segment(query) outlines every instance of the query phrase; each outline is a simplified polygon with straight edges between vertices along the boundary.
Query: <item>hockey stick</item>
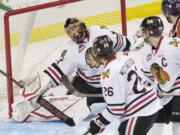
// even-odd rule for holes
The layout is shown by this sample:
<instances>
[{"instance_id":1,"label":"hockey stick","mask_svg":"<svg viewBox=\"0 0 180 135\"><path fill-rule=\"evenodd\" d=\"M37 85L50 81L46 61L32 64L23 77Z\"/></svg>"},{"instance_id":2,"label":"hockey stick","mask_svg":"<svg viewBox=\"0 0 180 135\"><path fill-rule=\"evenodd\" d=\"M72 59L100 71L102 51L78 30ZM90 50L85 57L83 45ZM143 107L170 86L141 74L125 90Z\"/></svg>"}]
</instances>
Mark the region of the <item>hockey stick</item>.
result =
<instances>
[{"instance_id":1,"label":"hockey stick","mask_svg":"<svg viewBox=\"0 0 180 135\"><path fill-rule=\"evenodd\" d=\"M40 96L37 101L38 103L50 112L55 116L66 123L67 125L71 126L75 126L75 124L74 120L55 107L55 106L50 103L41 96ZM23 85L22 85L16 80L7 74L7 73L0 69L0 73L2 74L9 79L11 79L13 82L14 83L21 88L23 88Z\"/></svg>"},{"instance_id":2,"label":"hockey stick","mask_svg":"<svg viewBox=\"0 0 180 135\"><path fill-rule=\"evenodd\" d=\"M62 81L64 85L67 89L69 92L70 94L71 92L74 96L81 97L103 97L103 95L101 94L94 94L84 93L80 93L71 83L68 78L62 71L54 62L52 65L57 68L61 76Z\"/></svg>"},{"instance_id":3,"label":"hockey stick","mask_svg":"<svg viewBox=\"0 0 180 135\"><path fill-rule=\"evenodd\" d=\"M7 78L12 80L13 82L14 83L21 88L23 88L23 85L19 82L7 74L7 73L0 69L0 73L2 74Z\"/></svg>"},{"instance_id":4,"label":"hockey stick","mask_svg":"<svg viewBox=\"0 0 180 135\"><path fill-rule=\"evenodd\" d=\"M163 96L180 96L180 93L170 93L160 92L162 93L158 93L158 95Z\"/></svg>"},{"instance_id":5,"label":"hockey stick","mask_svg":"<svg viewBox=\"0 0 180 135\"><path fill-rule=\"evenodd\" d=\"M61 111L49 102L46 100L41 96L40 96L37 101L38 103L50 112L55 116L66 123L67 125L71 126L75 126L75 124L74 120Z\"/></svg>"}]
</instances>

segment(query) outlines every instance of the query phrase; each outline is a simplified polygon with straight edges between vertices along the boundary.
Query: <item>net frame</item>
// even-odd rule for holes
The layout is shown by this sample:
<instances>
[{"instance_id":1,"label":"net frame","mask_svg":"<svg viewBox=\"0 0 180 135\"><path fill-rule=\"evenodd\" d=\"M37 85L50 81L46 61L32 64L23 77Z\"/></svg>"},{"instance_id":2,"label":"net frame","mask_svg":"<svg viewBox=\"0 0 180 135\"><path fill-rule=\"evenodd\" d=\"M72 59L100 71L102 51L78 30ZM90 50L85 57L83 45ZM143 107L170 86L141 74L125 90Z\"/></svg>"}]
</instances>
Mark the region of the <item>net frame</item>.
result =
<instances>
[{"instance_id":1,"label":"net frame","mask_svg":"<svg viewBox=\"0 0 180 135\"><path fill-rule=\"evenodd\" d=\"M9 23L10 25L10 20L9 20L11 16L15 16L16 15L25 13L30 12L36 11L52 7L59 6L66 4L68 4L80 1L82 0L59 0L57 1L49 2L41 4L35 5L36 6L31 6L19 9L12 10L5 13L4 16L4 29L5 41L6 63L6 69L7 75L13 77L12 72L12 66L11 49L10 32L10 28ZM10 119L12 116L12 109L11 104L12 104L14 100L13 87L13 83L11 79L9 78L7 78L7 85L8 109L8 114ZM125 0L120 0L121 17L122 23L122 34L127 35L126 20L126 9Z\"/></svg>"}]
</instances>

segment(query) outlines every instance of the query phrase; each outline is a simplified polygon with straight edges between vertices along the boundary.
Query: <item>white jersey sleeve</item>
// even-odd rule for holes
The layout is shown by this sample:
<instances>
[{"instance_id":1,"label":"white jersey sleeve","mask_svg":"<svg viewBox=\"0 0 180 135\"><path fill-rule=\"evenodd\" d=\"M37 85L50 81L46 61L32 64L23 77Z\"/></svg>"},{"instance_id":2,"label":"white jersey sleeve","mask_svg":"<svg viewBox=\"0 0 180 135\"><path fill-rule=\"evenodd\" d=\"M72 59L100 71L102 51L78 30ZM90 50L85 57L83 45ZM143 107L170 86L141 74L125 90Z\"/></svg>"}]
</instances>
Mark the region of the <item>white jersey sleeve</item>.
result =
<instances>
[{"instance_id":1,"label":"white jersey sleeve","mask_svg":"<svg viewBox=\"0 0 180 135\"><path fill-rule=\"evenodd\" d=\"M77 67L78 65L78 55L77 50L79 50L75 47L78 45L74 44L71 40L66 46L62 52L59 59L54 62L46 69L44 71L51 79L55 85L59 85L62 82L61 77L61 72L62 72L66 75L68 76L69 75L73 73Z\"/></svg>"}]
</instances>

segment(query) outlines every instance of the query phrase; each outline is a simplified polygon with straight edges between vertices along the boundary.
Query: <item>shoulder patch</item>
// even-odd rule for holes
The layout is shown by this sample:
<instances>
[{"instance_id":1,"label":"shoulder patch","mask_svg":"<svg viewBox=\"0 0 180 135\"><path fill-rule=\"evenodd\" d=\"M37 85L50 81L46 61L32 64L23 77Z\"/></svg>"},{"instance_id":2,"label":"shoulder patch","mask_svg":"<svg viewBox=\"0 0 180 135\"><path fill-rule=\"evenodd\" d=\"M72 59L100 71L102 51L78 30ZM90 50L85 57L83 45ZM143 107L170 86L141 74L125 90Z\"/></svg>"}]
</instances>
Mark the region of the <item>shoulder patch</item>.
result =
<instances>
[{"instance_id":1,"label":"shoulder patch","mask_svg":"<svg viewBox=\"0 0 180 135\"><path fill-rule=\"evenodd\" d=\"M170 42L169 44L175 47L178 47L180 45L180 41L175 38L173 38Z\"/></svg>"},{"instance_id":2,"label":"shoulder patch","mask_svg":"<svg viewBox=\"0 0 180 135\"><path fill-rule=\"evenodd\" d=\"M106 69L108 70L102 72L102 79L109 78L110 74L110 69Z\"/></svg>"}]
</instances>

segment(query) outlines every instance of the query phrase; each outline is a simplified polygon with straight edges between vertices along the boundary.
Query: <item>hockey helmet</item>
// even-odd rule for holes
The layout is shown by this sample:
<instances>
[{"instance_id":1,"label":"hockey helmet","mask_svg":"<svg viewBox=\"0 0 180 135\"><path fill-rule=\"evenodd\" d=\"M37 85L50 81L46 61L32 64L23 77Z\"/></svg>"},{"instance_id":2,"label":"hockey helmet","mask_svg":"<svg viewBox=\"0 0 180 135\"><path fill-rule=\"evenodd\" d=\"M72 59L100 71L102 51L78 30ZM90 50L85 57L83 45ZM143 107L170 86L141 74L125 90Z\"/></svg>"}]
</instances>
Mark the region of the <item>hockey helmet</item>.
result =
<instances>
[{"instance_id":1,"label":"hockey helmet","mask_svg":"<svg viewBox=\"0 0 180 135\"><path fill-rule=\"evenodd\" d=\"M97 37L96 37L93 43L93 50L94 56L105 56L113 52L113 42L110 38L109 36L105 35Z\"/></svg>"},{"instance_id":2,"label":"hockey helmet","mask_svg":"<svg viewBox=\"0 0 180 135\"><path fill-rule=\"evenodd\" d=\"M163 14L167 17L169 15L180 15L180 0L163 0L162 2L161 9Z\"/></svg>"},{"instance_id":3,"label":"hockey helmet","mask_svg":"<svg viewBox=\"0 0 180 135\"><path fill-rule=\"evenodd\" d=\"M164 26L162 21L160 17L156 16L152 16L145 18L142 22L140 26L140 29L137 31L143 35L144 35L147 31L149 35L152 36L160 36L162 33L164 29Z\"/></svg>"},{"instance_id":4,"label":"hockey helmet","mask_svg":"<svg viewBox=\"0 0 180 135\"><path fill-rule=\"evenodd\" d=\"M85 39L85 35L86 27L85 23L81 21L77 18L73 17L74 18L68 18L65 23L64 26L66 32L72 40L78 43L83 41Z\"/></svg>"}]
</instances>

